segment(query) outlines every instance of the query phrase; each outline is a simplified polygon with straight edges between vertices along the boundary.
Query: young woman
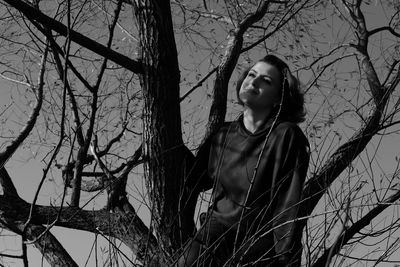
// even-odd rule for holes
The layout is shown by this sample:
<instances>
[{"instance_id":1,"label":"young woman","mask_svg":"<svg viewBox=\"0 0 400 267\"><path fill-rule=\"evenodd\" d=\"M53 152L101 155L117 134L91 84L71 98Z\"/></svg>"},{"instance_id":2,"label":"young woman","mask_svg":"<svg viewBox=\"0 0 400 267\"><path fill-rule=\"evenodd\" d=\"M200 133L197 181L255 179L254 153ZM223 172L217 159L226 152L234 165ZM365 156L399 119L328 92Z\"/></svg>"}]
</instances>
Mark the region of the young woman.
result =
<instances>
[{"instance_id":1,"label":"young woman","mask_svg":"<svg viewBox=\"0 0 400 267\"><path fill-rule=\"evenodd\" d=\"M235 121L227 123L202 146L198 154L199 161L196 167L197 172L203 168L207 170L200 180L204 190L213 187L213 201L202 226L189 243L179 261L177 266L299 266L301 255L301 232L296 221L303 186L309 162L309 147L307 139L296 124L304 120L304 99L297 80L290 72L287 64L275 56L268 55L258 61L241 76L236 89L238 100L244 107L243 114Z\"/></svg>"}]
</instances>

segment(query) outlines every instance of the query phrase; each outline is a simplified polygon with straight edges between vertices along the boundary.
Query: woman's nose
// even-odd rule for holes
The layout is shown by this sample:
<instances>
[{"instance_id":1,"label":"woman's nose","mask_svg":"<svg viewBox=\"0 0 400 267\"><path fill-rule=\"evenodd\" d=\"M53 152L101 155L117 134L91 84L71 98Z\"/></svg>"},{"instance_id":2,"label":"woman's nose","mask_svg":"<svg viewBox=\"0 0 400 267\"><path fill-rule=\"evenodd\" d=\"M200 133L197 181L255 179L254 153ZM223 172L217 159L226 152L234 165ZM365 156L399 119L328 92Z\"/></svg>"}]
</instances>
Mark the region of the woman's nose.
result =
<instances>
[{"instance_id":1,"label":"woman's nose","mask_svg":"<svg viewBox=\"0 0 400 267\"><path fill-rule=\"evenodd\" d=\"M257 75L255 78L254 76L250 82L252 85L257 86L259 83L259 78Z\"/></svg>"}]
</instances>

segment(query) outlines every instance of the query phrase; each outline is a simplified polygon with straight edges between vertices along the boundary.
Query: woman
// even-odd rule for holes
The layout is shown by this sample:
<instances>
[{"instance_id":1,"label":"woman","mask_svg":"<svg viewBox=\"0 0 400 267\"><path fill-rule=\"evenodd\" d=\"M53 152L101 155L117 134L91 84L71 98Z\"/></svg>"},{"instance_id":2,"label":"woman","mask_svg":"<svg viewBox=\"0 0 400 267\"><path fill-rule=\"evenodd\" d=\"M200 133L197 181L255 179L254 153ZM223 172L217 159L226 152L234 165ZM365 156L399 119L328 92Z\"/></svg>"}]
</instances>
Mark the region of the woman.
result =
<instances>
[{"instance_id":1,"label":"woman","mask_svg":"<svg viewBox=\"0 0 400 267\"><path fill-rule=\"evenodd\" d=\"M203 225L186 247L183 255L179 260L179 266L251 266L299 266L301 254L301 233L296 222L304 179L308 168L309 154L308 141L296 123L304 121L304 99L297 80L290 72L287 64L275 56L267 55L244 72L237 85L236 91L239 103L244 107L243 114L235 121L227 123L203 145L198 154L199 159L196 169L207 168L207 174L200 180L204 190L213 187L213 201Z\"/></svg>"}]
</instances>

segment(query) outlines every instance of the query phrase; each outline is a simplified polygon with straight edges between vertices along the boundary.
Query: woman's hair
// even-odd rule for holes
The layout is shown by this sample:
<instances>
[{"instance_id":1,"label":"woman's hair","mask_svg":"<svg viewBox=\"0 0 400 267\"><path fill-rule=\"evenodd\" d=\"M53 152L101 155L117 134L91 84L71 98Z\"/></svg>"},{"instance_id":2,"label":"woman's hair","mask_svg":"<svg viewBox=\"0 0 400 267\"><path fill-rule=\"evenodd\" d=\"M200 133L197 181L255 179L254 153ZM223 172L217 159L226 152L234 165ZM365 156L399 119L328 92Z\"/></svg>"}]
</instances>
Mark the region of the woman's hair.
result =
<instances>
[{"instance_id":1,"label":"woman's hair","mask_svg":"<svg viewBox=\"0 0 400 267\"><path fill-rule=\"evenodd\" d=\"M281 75L279 84L281 84L284 86L280 92L280 98L283 91L283 98L282 107L278 117L282 120L298 123L305 121L304 94L300 88L300 85L298 79L292 75L287 64L279 58L273 55L267 55L256 62L264 62L274 66L277 68ZM239 96L239 92L243 82L250 70L251 66L242 73L237 82L236 91L237 97L239 104L244 105ZM278 105L273 111L273 113L277 113L279 109Z\"/></svg>"}]
</instances>

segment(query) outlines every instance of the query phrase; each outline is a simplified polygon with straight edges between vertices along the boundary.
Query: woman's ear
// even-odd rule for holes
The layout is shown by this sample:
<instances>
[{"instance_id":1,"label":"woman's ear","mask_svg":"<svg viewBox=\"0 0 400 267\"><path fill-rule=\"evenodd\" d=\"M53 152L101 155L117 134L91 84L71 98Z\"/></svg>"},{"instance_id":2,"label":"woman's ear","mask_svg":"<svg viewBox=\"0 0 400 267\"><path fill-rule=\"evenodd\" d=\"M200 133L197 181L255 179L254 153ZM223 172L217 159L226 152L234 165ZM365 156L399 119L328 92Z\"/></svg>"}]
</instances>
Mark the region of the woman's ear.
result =
<instances>
[{"instance_id":1,"label":"woman's ear","mask_svg":"<svg viewBox=\"0 0 400 267\"><path fill-rule=\"evenodd\" d=\"M275 102L273 105L272 112L273 110L273 113L278 111L280 107L281 99L281 97L279 97Z\"/></svg>"}]
</instances>

